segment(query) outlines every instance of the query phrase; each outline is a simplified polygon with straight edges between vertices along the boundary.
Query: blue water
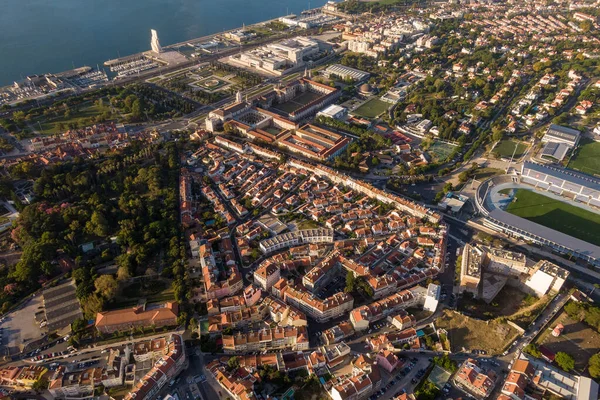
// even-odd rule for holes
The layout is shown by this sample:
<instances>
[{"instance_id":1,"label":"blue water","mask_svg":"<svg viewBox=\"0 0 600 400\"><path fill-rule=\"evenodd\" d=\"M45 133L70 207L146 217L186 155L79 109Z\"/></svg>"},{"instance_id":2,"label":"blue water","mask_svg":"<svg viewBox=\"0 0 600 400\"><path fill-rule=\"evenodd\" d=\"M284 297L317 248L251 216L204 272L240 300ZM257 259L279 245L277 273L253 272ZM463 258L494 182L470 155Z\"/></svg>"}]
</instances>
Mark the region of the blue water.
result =
<instances>
[{"instance_id":1,"label":"blue water","mask_svg":"<svg viewBox=\"0 0 600 400\"><path fill-rule=\"evenodd\" d=\"M150 28L156 29L163 46L284 15L288 12L298 13L310 7L322 6L327 0L77 0L0 0L0 85L7 85L28 75L62 71L85 65L94 66L107 60L146 50L150 47Z\"/></svg>"}]
</instances>

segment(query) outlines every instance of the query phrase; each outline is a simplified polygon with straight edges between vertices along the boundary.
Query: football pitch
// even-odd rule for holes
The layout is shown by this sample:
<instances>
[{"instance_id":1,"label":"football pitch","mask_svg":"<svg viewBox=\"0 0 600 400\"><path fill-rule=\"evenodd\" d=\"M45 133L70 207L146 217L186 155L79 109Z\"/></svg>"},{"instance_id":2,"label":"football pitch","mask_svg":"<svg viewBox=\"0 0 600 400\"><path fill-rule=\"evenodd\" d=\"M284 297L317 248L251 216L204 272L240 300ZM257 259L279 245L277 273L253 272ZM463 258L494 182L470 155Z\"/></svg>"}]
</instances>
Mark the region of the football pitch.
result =
<instances>
[{"instance_id":1,"label":"football pitch","mask_svg":"<svg viewBox=\"0 0 600 400\"><path fill-rule=\"evenodd\" d=\"M600 175L600 142L597 142L590 139L582 139L581 144L569 162L568 168L578 170L584 173L596 175Z\"/></svg>"},{"instance_id":2,"label":"football pitch","mask_svg":"<svg viewBox=\"0 0 600 400\"><path fill-rule=\"evenodd\" d=\"M523 156L526 151L528 147L526 144L509 139L505 139L498 143L493 151L498 153L500 157L504 158L508 158L512 157L514 152L514 157L518 159Z\"/></svg>"},{"instance_id":3,"label":"football pitch","mask_svg":"<svg viewBox=\"0 0 600 400\"><path fill-rule=\"evenodd\" d=\"M373 98L360 106L351 113L361 117L370 118L375 118L390 108L391 104L383 101L376 98Z\"/></svg>"},{"instance_id":4,"label":"football pitch","mask_svg":"<svg viewBox=\"0 0 600 400\"><path fill-rule=\"evenodd\" d=\"M543 195L531 190L523 189L517 189L513 200L506 209L507 212L563 233L596 245L600 246L600 215L587 210Z\"/></svg>"}]
</instances>

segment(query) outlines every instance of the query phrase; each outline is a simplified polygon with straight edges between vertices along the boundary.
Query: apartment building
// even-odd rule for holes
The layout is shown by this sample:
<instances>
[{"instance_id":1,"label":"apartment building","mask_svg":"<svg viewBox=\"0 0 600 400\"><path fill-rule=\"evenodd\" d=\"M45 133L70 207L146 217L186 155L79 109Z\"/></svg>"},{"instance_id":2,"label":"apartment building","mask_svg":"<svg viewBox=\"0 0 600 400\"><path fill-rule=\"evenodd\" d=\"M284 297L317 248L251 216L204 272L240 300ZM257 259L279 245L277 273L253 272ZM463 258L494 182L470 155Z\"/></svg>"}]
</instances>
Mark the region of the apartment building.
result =
<instances>
[{"instance_id":1,"label":"apartment building","mask_svg":"<svg viewBox=\"0 0 600 400\"><path fill-rule=\"evenodd\" d=\"M317 228L319 229L312 229L295 231L282 234L264 240L259 243L260 250L265 254L289 247L298 246L303 244L318 243L333 243L334 237L334 231L331 229Z\"/></svg>"},{"instance_id":2,"label":"apartment building","mask_svg":"<svg viewBox=\"0 0 600 400\"><path fill-rule=\"evenodd\" d=\"M367 397L380 388L382 379L378 368L372 359L365 355L360 355L353 363L353 369L350 375L342 378L338 378L332 385L329 394L333 400L359 400Z\"/></svg>"},{"instance_id":3,"label":"apartment building","mask_svg":"<svg viewBox=\"0 0 600 400\"><path fill-rule=\"evenodd\" d=\"M497 377L493 370L484 370L475 359L466 359L463 363L454 377L454 381L457 386L473 396L477 399L485 399L490 395L494 388Z\"/></svg>"},{"instance_id":4,"label":"apartment building","mask_svg":"<svg viewBox=\"0 0 600 400\"><path fill-rule=\"evenodd\" d=\"M185 369L188 365L188 361L182 337L177 334L172 334L167 340L168 352L157 361L143 378L137 382L130 392L125 396L125 400L150 400L155 398L163 387Z\"/></svg>"},{"instance_id":5,"label":"apartment building","mask_svg":"<svg viewBox=\"0 0 600 400\"><path fill-rule=\"evenodd\" d=\"M304 312L309 316L319 322L322 322L336 318L344 314L352 309L354 303L354 299L350 294L342 292L336 293L325 299L321 299L299 287L293 287L280 280L273 288L277 288L277 292L283 300Z\"/></svg>"},{"instance_id":6,"label":"apartment building","mask_svg":"<svg viewBox=\"0 0 600 400\"><path fill-rule=\"evenodd\" d=\"M267 263L269 264L259 266L254 272L254 282L261 288L266 291L270 291L270 288L279 280L281 276L281 272L279 267L274 263Z\"/></svg>"},{"instance_id":7,"label":"apartment building","mask_svg":"<svg viewBox=\"0 0 600 400\"><path fill-rule=\"evenodd\" d=\"M355 333L353 326L348 321L344 321L339 324L322 332L321 339L325 344L329 345L337 343L351 336Z\"/></svg>"},{"instance_id":8,"label":"apartment building","mask_svg":"<svg viewBox=\"0 0 600 400\"><path fill-rule=\"evenodd\" d=\"M96 387L102 383L103 372L103 368L90 368L78 371L70 372L66 372L65 366L60 366L53 374L49 381L48 390L55 399L68 398L84 398L92 396Z\"/></svg>"},{"instance_id":9,"label":"apartment building","mask_svg":"<svg viewBox=\"0 0 600 400\"><path fill-rule=\"evenodd\" d=\"M242 353L258 351L285 349L290 349L296 351L300 351L308 349L309 345L307 330L303 325L299 327L279 327L264 329L257 331L239 332L232 335L222 335L223 349L224 353Z\"/></svg>"},{"instance_id":10,"label":"apartment building","mask_svg":"<svg viewBox=\"0 0 600 400\"><path fill-rule=\"evenodd\" d=\"M481 280L482 266L485 256L485 252L482 250L469 244L465 244L462 255L460 281L460 291L462 292L466 291L474 294L476 297L479 296Z\"/></svg>"},{"instance_id":11,"label":"apartment building","mask_svg":"<svg viewBox=\"0 0 600 400\"><path fill-rule=\"evenodd\" d=\"M424 301L424 295L422 299L420 295L416 296L411 290L404 290L367 305L361 306L352 310L350 314L350 320L355 330L359 331L368 329L370 323L383 319L390 315L398 313L399 311L416 305ZM426 289L420 288L424 291Z\"/></svg>"}]
</instances>

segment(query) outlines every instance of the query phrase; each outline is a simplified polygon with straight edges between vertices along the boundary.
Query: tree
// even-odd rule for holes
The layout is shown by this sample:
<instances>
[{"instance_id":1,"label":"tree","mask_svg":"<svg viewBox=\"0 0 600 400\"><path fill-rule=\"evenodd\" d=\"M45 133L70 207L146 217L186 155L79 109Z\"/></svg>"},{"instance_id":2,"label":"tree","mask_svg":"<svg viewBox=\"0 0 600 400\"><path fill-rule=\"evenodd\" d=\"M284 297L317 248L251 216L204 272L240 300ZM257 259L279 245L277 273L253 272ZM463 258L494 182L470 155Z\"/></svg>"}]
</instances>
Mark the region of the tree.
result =
<instances>
[{"instance_id":1,"label":"tree","mask_svg":"<svg viewBox=\"0 0 600 400\"><path fill-rule=\"evenodd\" d=\"M87 325L87 323L85 319L83 318L79 318L72 322L71 327L71 328L73 332L77 332L83 330Z\"/></svg>"},{"instance_id":2,"label":"tree","mask_svg":"<svg viewBox=\"0 0 600 400\"><path fill-rule=\"evenodd\" d=\"M119 281L123 281L127 280L131 278L131 275L127 266L123 265L119 267L117 271L117 280Z\"/></svg>"},{"instance_id":3,"label":"tree","mask_svg":"<svg viewBox=\"0 0 600 400\"><path fill-rule=\"evenodd\" d=\"M589 360L588 370L592 378L600 378L600 353L593 355Z\"/></svg>"},{"instance_id":4,"label":"tree","mask_svg":"<svg viewBox=\"0 0 600 400\"><path fill-rule=\"evenodd\" d=\"M95 319L98 312L102 311L104 305L104 301L102 297L96 294L91 294L83 299L81 302L83 310L84 316L89 319Z\"/></svg>"},{"instance_id":5,"label":"tree","mask_svg":"<svg viewBox=\"0 0 600 400\"><path fill-rule=\"evenodd\" d=\"M102 275L94 281L94 285L97 293L103 297L108 300L112 299L115 295L118 288L118 284L115 278L111 275Z\"/></svg>"},{"instance_id":6,"label":"tree","mask_svg":"<svg viewBox=\"0 0 600 400\"><path fill-rule=\"evenodd\" d=\"M44 377L41 377L35 381L32 385L32 389L38 391L46 390L48 387L49 383L48 379Z\"/></svg>"},{"instance_id":7,"label":"tree","mask_svg":"<svg viewBox=\"0 0 600 400\"><path fill-rule=\"evenodd\" d=\"M139 99L136 99L133 103L131 109L132 116L135 120L139 120L143 118L142 117L144 109L142 103Z\"/></svg>"},{"instance_id":8,"label":"tree","mask_svg":"<svg viewBox=\"0 0 600 400\"><path fill-rule=\"evenodd\" d=\"M434 357L433 360L434 364L438 365L439 366L452 373L456 371L458 368L457 363L453 360L450 359L447 354L445 354L441 357Z\"/></svg>"},{"instance_id":9,"label":"tree","mask_svg":"<svg viewBox=\"0 0 600 400\"><path fill-rule=\"evenodd\" d=\"M106 237L109 233L109 227L108 222L102 213L97 211L93 211L91 218L86 224L86 231L91 234L101 237Z\"/></svg>"},{"instance_id":10,"label":"tree","mask_svg":"<svg viewBox=\"0 0 600 400\"><path fill-rule=\"evenodd\" d=\"M355 290L355 286L356 280L352 271L348 271L346 277L346 282L345 291L346 293L350 293L354 291Z\"/></svg>"},{"instance_id":11,"label":"tree","mask_svg":"<svg viewBox=\"0 0 600 400\"><path fill-rule=\"evenodd\" d=\"M230 358L227 363L229 371L230 370L234 370L238 368L239 368L240 364L239 359L237 356L234 356Z\"/></svg>"},{"instance_id":12,"label":"tree","mask_svg":"<svg viewBox=\"0 0 600 400\"><path fill-rule=\"evenodd\" d=\"M528 344L523 350L524 352L529 354L533 356L533 357L540 358L542 355L540 351L535 344Z\"/></svg>"},{"instance_id":13,"label":"tree","mask_svg":"<svg viewBox=\"0 0 600 400\"><path fill-rule=\"evenodd\" d=\"M18 123L24 121L25 117L25 113L22 111L15 111L13 114L13 120Z\"/></svg>"},{"instance_id":14,"label":"tree","mask_svg":"<svg viewBox=\"0 0 600 400\"><path fill-rule=\"evenodd\" d=\"M562 352L558 352L555 357L555 361L559 367L563 369L564 371L568 372L574 369L575 365L575 363L574 358L570 355L566 353Z\"/></svg>"}]
</instances>

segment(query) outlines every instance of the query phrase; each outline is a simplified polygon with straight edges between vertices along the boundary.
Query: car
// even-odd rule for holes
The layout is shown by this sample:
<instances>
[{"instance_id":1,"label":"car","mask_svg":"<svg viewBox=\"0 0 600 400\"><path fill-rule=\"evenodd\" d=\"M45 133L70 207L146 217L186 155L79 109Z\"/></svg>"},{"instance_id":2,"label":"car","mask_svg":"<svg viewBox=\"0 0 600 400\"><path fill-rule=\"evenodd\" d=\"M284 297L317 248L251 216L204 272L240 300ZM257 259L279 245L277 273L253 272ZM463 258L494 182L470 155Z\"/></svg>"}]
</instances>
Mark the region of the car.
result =
<instances>
[{"instance_id":1,"label":"car","mask_svg":"<svg viewBox=\"0 0 600 400\"><path fill-rule=\"evenodd\" d=\"M411 383L415 384L419 381L415 378L413 378L411 381Z\"/></svg>"}]
</instances>

